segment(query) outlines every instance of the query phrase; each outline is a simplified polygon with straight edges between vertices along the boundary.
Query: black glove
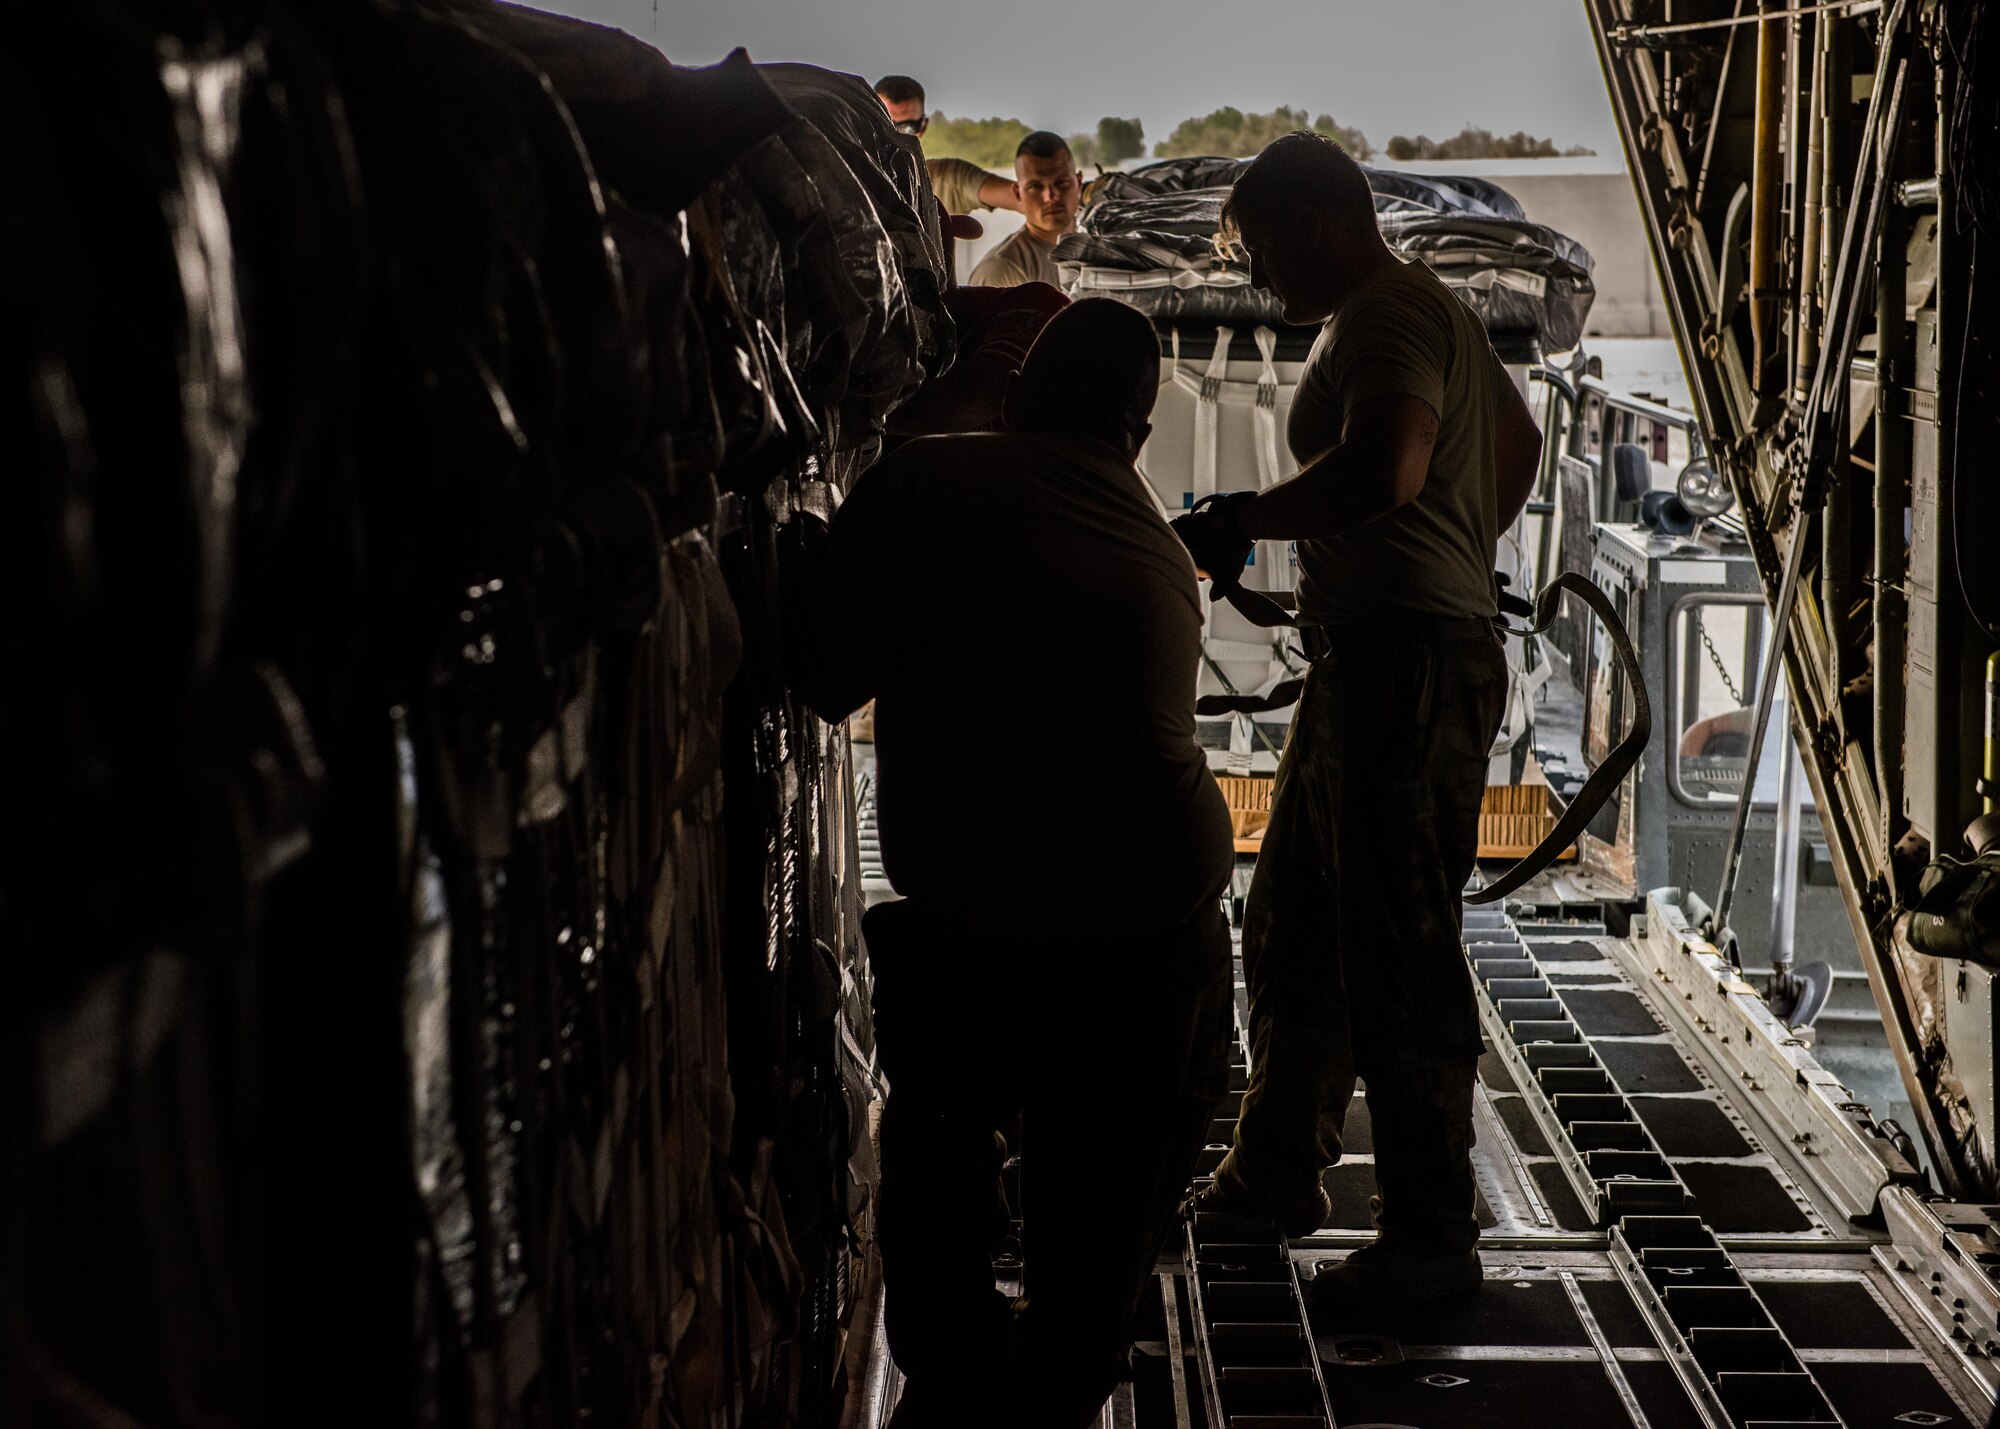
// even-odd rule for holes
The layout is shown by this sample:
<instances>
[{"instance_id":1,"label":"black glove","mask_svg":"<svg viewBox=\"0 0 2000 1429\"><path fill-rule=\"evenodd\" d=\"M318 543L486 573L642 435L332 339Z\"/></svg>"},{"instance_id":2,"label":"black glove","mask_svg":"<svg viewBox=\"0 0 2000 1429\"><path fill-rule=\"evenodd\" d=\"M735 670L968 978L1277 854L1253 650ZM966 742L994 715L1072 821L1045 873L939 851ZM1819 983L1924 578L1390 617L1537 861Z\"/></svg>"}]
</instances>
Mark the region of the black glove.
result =
<instances>
[{"instance_id":1,"label":"black glove","mask_svg":"<svg viewBox=\"0 0 2000 1429\"><path fill-rule=\"evenodd\" d=\"M1534 613L1534 604L1528 597L1515 594L1507 589L1511 583L1510 578L1504 573L1495 571L1495 580L1499 613L1494 619L1499 620L1510 614L1525 617L1532 617Z\"/></svg>"},{"instance_id":2,"label":"black glove","mask_svg":"<svg viewBox=\"0 0 2000 1429\"><path fill-rule=\"evenodd\" d=\"M1168 523L1188 550L1199 572L1220 587L1238 586L1255 544L1242 528L1239 512L1244 504L1255 499L1257 492L1240 491L1213 494L1196 503L1188 512Z\"/></svg>"}]
</instances>

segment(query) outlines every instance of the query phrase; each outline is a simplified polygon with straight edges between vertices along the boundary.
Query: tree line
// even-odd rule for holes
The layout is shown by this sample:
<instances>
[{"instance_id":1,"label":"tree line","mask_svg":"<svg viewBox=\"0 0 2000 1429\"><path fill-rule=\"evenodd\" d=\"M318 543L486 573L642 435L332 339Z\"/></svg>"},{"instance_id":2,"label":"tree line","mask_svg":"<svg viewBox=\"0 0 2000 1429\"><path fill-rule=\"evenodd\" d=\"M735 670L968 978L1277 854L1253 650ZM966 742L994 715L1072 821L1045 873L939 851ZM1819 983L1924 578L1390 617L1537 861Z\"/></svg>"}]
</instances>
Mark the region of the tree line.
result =
<instances>
[{"instance_id":1,"label":"tree line","mask_svg":"<svg viewBox=\"0 0 2000 1429\"><path fill-rule=\"evenodd\" d=\"M1378 157L1378 149L1361 130L1339 124L1331 115L1310 116L1306 109L1281 106L1266 113L1246 112L1227 105L1208 114L1184 120L1151 148L1155 158L1207 155L1250 157L1284 134L1303 129L1328 134L1361 161ZM1394 135L1379 153L1392 161L1528 158L1586 155L1596 152L1583 146L1559 147L1552 140L1519 131L1504 135L1467 125L1456 135L1437 141L1425 135ZM934 113L923 144L930 157L961 157L989 169L1008 170L1021 140L1032 130L1017 118L954 118ZM1148 148L1140 119L1109 116L1100 119L1095 131L1066 136L1080 165L1111 167L1145 156Z\"/></svg>"}]
</instances>

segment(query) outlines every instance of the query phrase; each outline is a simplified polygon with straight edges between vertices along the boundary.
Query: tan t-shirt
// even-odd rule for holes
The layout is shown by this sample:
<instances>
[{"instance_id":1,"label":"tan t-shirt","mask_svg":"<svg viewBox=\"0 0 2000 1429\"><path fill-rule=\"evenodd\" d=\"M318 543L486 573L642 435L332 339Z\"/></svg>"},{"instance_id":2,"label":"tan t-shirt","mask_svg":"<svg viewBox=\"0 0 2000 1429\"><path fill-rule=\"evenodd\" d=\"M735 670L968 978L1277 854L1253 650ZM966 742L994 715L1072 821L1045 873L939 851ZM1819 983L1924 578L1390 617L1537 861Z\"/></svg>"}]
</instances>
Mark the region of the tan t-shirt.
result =
<instances>
[{"instance_id":1,"label":"tan t-shirt","mask_svg":"<svg viewBox=\"0 0 2000 1429\"><path fill-rule=\"evenodd\" d=\"M970 281L972 285L1001 287L1030 282L1043 282L1060 288L1058 272L1052 256L1056 245L1038 239L1024 227L991 250L972 271Z\"/></svg>"},{"instance_id":2,"label":"tan t-shirt","mask_svg":"<svg viewBox=\"0 0 2000 1429\"><path fill-rule=\"evenodd\" d=\"M981 186L988 180L997 176L963 158L948 157L926 160L926 167L934 193L951 214L967 214L993 207L980 199Z\"/></svg>"},{"instance_id":3,"label":"tan t-shirt","mask_svg":"<svg viewBox=\"0 0 2000 1429\"><path fill-rule=\"evenodd\" d=\"M1424 488L1416 499L1380 520L1333 539L1297 542L1301 615L1329 625L1371 618L1492 616L1497 610L1493 571L1498 519L1494 445L1498 419L1511 382L1476 315L1421 263L1397 264L1369 279L1328 321L1308 358L1290 413L1286 438L1294 459L1304 466L1340 442L1346 420L1362 400L1401 393L1425 401L1440 417L1440 430Z\"/></svg>"}]
</instances>

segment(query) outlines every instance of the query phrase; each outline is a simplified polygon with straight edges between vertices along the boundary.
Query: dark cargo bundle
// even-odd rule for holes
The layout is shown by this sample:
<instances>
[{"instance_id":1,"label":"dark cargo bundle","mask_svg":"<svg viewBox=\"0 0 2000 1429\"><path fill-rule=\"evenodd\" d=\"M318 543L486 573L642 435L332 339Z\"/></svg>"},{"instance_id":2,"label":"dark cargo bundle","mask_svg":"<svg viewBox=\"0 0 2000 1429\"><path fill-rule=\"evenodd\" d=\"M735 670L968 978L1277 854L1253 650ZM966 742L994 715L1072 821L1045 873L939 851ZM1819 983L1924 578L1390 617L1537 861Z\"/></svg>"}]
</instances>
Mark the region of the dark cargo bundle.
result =
<instances>
[{"instance_id":1,"label":"dark cargo bundle","mask_svg":"<svg viewBox=\"0 0 2000 1429\"><path fill-rule=\"evenodd\" d=\"M1088 230L1082 230L1061 240L1061 252L1072 261L1096 266L1144 271L1159 267L1173 267L1182 262L1205 263L1214 256L1214 245L1208 235L1178 234L1159 230L1135 229L1100 237Z\"/></svg>"},{"instance_id":2,"label":"dark cargo bundle","mask_svg":"<svg viewBox=\"0 0 2000 1429\"><path fill-rule=\"evenodd\" d=\"M1466 176L1420 175L1362 164L1381 213L1469 213L1481 216L1521 219L1526 215L1511 194L1486 180ZM1090 203L1150 198L1209 189L1227 190L1252 160L1209 156L1171 159L1106 175L1090 187Z\"/></svg>"},{"instance_id":3,"label":"dark cargo bundle","mask_svg":"<svg viewBox=\"0 0 2000 1429\"><path fill-rule=\"evenodd\" d=\"M738 446L765 448L780 430L865 458L887 415L950 351L950 325L935 300L942 247L921 172L863 84L854 78L798 65L753 66L740 50L708 71L678 68L653 48L617 30L512 6L497 6L478 14L479 25L541 66L572 115L604 183L620 198L660 216L707 208L736 256L735 295L756 334L747 358L765 395L737 416ZM753 467L738 467L738 479L755 480Z\"/></svg>"},{"instance_id":4,"label":"dark cargo bundle","mask_svg":"<svg viewBox=\"0 0 2000 1429\"><path fill-rule=\"evenodd\" d=\"M1095 195L1078 216L1079 231L1099 235L1120 235L1140 231L1206 238L1214 236L1221 227L1221 212L1231 190L1225 186L1116 197Z\"/></svg>"},{"instance_id":5,"label":"dark cargo bundle","mask_svg":"<svg viewBox=\"0 0 2000 1429\"><path fill-rule=\"evenodd\" d=\"M95 0L32 10L0 65L11 261L0 269L3 428L22 475L0 579L10 610L0 721L34 754L0 776L10 833L0 868L0 922L14 946L47 948L0 1003L13 1056L0 1073L0 1122L0 1281L0 1421L23 1403L94 1422L721 1425L837 1420L850 1321L873 1297L867 1124L876 1094L846 737L791 701L773 652L802 511L826 512L906 393L950 357L943 245L919 161L860 80L792 67L685 69L619 32L509 6L300 6L269 0L190 8ZM76 93L104 96L74 124Z\"/></svg>"},{"instance_id":6,"label":"dark cargo bundle","mask_svg":"<svg viewBox=\"0 0 2000 1429\"><path fill-rule=\"evenodd\" d=\"M1112 296L1141 310L1162 326L1266 326L1282 330L1281 305L1272 294L1253 289L1243 257L1216 241L1230 185L1249 160L1192 158L1165 161L1098 181L1079 219L1079 232L1063 239L1055 253L1066 287L1075 295ZM1389 245L1405 258L1424 261L1476 311L1508 360L1526 360L1531 353L1566 351L1578 343L1594 295L1590 255L1576 241L1527 220L1517 201L1498 186L1475 178L1417 175L1365 167L1376 202L1378 222Z\"/></svg>"},{"instance_id":7,"label":"dark cargo bundle","mask_svg":"<svg viewBox=\"0 0 2000 1429\"><path fill-rule=\"evenodd\" d=\"M893 245L917 325L920 364L927 373L942 369L952 354L952 328L941 298L951 284L951 255L946 245L918 141L895 132L869 84L857 77L801 64L769 64L758 67L777 94L830 142L860 182L874 206L876 220Z\"/></svg>"},{"instance_id":8,"label":"dark cargo bundle","mask_svg":"<svg viewBox=\"0 0 2000 1429\"><path fill-rule=\"evenodd\" d=\"M1533 335L1545 352L1572 350L1580 340L1594 295L1590 256L1580 243L1549 228L1521 220L1491 219L1463 216L1412 221L1394 228L1390 242L1402 255L1424 261L1480 315L1495 338Z\"/></svg>"},{"instance_id":9,"label":"dark cargo bundle","mask_svg":"<svg viewBox=\"0 0 2000 1429\"><path fill-rule=\"evenodd\" d=\"M1521 220L1527 217L1517 201L1507 191L1485 180L1462 176L1420 175L1362 165L1374 193L1378 215L1413 213L1463 214Z\"/></svg>"}]
</instances>

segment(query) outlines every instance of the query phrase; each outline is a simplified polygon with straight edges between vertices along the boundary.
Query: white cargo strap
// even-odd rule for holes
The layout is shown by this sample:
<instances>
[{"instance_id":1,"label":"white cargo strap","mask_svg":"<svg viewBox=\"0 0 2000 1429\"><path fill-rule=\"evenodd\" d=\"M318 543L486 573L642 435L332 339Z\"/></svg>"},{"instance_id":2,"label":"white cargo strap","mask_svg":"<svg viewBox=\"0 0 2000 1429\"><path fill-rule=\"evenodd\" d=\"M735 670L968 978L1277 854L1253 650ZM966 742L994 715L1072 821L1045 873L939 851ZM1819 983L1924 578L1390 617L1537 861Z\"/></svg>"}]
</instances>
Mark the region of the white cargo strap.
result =
<instances>
[{"instance_id":1,"label":"white cargo strap","mask_svg":"<svg viewBox=\"0 0 2000 1429\"><path fill-rule=\"evenodd\" d=\"M1253 641L1237 640L1217 637L1204 640L1204 649L1210 658L1222 664L1234 664L1272 661L1279 643L1276 637Z\"/></svg>"},{"instance_id":2,"label":"white cargo strap","mask_svg":"<svg viewBox=\"0 0 2000 1429\"><path fill-rule=\"evenodd\" d=\"M1253 418L1255 431L1254 449L1259 491L1268 490L1286 477L1279 459L1277 407L1281 384L1275 367L1276 335L1272 327L1260 326L1255 330L1254 339L1263 365L1257 386ZM1258 560L1265 574L1265 589L1283 588L1290 583L1280 579L1289 564L1289 542L1266 540L1259 543Z\"/></svg>"},{"instance_id":3,"label":"white cargo strap","mask_svg":"<svg viewBox=\"0 0 2000 1429\"><path fill-rule=\"evenodd\" d=\"M1196 397L1191 474L1192 500L1197 501L1215 493L1219 442L1219 404L1234 334L1229 327L1217 327L1215 344L1206 373L1193 388ZM1205 649L1209 648L1213 624L1213 602L1204 602L1202 637ZM1186 388L1190 381L1179 365L1177 332L1173 381Z\"/></svg>"},{"instance_id":4,"label":"white cargo strap","mask_svg":"<svg viewBox=\"0 0 2000 1429\"><path fill-rule=\"evenodd\" d=\"M1284 478L1278 455L1277 406L1282 384L1275 363L1277 338L1274 329L1259 326L1253 334L1261 359L1261 372L1254 383L1229 380L1228 369L1235 330L1218 325L1208 367L1198 377L1182 363L1179 328L1173 329L1165 379L1195 397L1189 497L1196 502L1218 491L1221 405L1251 405L1255 437L1253 448L1260 491ZM1213 602L1203 602L1203 641L1205 653L1218 664L1262 663L1266 672L1258 689L1270 688L1289 674L1279 655L1283 638L1275 632L1268 640L1256 642L1216 638L1213 634ZM1269 571L1284 572L1289 564L1289 542L1260 542L1258 559ZM1237 736L1248 739L1247 718Z\"/></svg>"},{"instance_id":5,"label":"white cargo strap","mask_svg":"<svg viewBox=\"0 0 2000 1429\"><path fill-rule=\"evenodd\" d=\"M1153 497L1156 506L1163 518L1170 521L1181 513L1168 508L1151 476L1147 455L1151 447L1150 441L1134 455L1134 468ZM1167 366L1163 374L1162 385L1177 381L1180 363L1180 330L1174 327L1170 334L1170 348Z\"/></svg>"},{"instance_id":6,"label":"white cargo strap","mask_svg":"<svg viewBox=\"0 0 2000 1429\"><path fill-rule=\"evenodd\" d=\"M1267 489L1281 480L1278 456L1276 408L1280 384L1275 365L1276 335L1273 329L1261 325L1255 330L1254 339L1261 358L1262 368L1257 385L1254 420L1256 432L1255 453L1259 490Z\"/></svg>"},{"instance_id":7,"label":"white cargo strap","mask_svg":"<svg viewBox=\"0 0 2000 1429\"><path fill-rule=\"evenodd\" d=\"M1193 466L1192 481L1193 497L1197 501L1216 492L1219 436L1219 407L1226 382L1229 353L1234 335L1232 328L1218 326L1215 345L1207 371L1195 389L1197 400L1193 445ZM1176 364L1175 380L1186 386Z\"/></svg>"},{"instance_id":8,"label":"white cargo strap","mask_svg":"<svg viewBox=\"0 0 2000 1429\"><path fill-rule=\"evenodd\" d=\"M1229 746L1225 756L1224 769L1232 775L1244 776L1252 773L1253 745L1254 732L1250 716L1234 714L1231 718Z\"/></svg>"},{"instance_id":9,"label":"white cargo strap","mask_svg":"<svg viewBox=\"0 0 2000 1429\"><path fill-rule=\"evenodd\" d=\"M1232 328L1219 327L1207 370L1198 376L1182 365L1179 328L1172 331L1169 363L1163 380L1181 388L1196 399L1189 484L1190 500L1197 501L1216 492L1219 485L1220 408L1225 404L1251 406L1254 434L1252 445L1259 491L1277 484L1290 474L1281 457L1278 406L1285 387L1276 368L1277 334L1269 326L1256 328L1253 335L1262 363L1256 382L1233 381L1228 378L1228 356L1235 334ZM1266 588L1288 588L1291 561L1290 542L1261 542L1256 561L1271 574Z\"/></svg>"}]
</instances>

